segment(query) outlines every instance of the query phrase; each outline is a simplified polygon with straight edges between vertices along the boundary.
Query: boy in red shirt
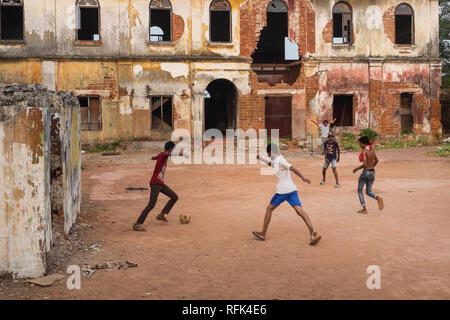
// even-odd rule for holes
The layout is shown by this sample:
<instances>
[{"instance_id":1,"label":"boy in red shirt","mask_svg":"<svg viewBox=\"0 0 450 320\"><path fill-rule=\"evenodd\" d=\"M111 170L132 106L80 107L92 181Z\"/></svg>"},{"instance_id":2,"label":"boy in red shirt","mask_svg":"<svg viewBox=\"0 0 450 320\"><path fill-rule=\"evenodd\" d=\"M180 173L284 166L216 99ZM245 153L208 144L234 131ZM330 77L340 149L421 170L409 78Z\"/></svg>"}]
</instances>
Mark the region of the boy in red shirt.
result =
<instances>
[{"instance_id":1,"label":"boy in red shirt","mask_svg":"<svg viewBox=\"0 0 450 320\"><path fill-rule=\"evenodd\" d=\"M151 158L157 161L155 167L150 183L151 190L149 203L143 211L132 228L136 231L146 231L143 225L149 212L153 209L157 201L159 193L163 193L170 198L169 200L161 212L155 218L161 221L168 222L166 217L178 199L177 194L164 183L164 177L167 165L167 161L171 154L171 153L175 146L174 142L170 141L165 144L164 152L162 152L158 155Z\"/></svg>"}]
</instances>

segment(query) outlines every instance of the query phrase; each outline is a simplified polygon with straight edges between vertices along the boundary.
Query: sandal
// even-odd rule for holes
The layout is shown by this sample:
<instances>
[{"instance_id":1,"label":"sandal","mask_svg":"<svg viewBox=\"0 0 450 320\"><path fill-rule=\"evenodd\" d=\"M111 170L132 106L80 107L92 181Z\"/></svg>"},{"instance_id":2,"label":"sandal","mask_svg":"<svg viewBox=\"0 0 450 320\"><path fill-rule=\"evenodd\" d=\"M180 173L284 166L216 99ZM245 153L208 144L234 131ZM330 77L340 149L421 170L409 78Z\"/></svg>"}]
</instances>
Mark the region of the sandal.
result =
<instances>
[{"instance_id":1,"label":"sandal","mask_svg":"<svg viewBox=\"0 0 450 320\"><path fill-rule=\"evenodd\" d=\"M253 233L252 231L253 236L257 237L255 238L261 241L265 241L265 238L261 237L263 236L260 236L258 232L254 231Z\"/></svg>"},{"instance_id":2,"label":"sandal","mask_svg":"<svg viewBox=\"0 0 450 320\"><path fill-rule=\"evenodd\" d=\"M317 244L321 239L323 237L319 236L317 238L317 232L315 232L314 231L313 236L315 238L310 241L310 245L313 246Z\"/></svg>"},{"instance_id":3,"label":"sandal","mask_svg":"<svg viewBox=\"0 0 450 320\"><path fill-rule=\"evenodd\" d=\"M134 224L133 229L135 231L141 232L145 232L147 231L143 226L142 224Z\"/></svg>"},{"instance_id":4,"label":"sandal","mask_svg":"<svg viewBox=\"0 0 450 320\"><path fill-rule=\"evenodd\" d=\"M164 214L160 214L156 216L156 219L161 221L168 222L168 220L165 216Z\"/></svg>"}]
</instances>

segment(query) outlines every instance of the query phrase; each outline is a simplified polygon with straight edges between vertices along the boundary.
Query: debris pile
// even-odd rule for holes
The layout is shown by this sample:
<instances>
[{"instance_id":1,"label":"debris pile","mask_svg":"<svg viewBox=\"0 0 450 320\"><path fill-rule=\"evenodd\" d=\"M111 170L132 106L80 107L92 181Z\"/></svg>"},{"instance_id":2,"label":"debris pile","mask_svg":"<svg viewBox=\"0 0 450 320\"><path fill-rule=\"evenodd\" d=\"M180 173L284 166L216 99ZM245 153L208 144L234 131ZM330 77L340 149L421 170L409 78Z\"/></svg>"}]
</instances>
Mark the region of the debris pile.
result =
<instances>
[{"instance_id":1,"label":"debris pile","mask_svg":"<svg viewBox=\"0 0 450 320\"><path fill-rule=\"evenodd\" d=\"M81 272L85 278L91 278L91 277L96 270L103 270L101 269L110 270L116 270L127 269L133 267L137 267L138 265L134 263L127 261L118 261L114 262L109 262L98 264L93 265L91 264L86 264L81 268Z\"/></svg>"}]
</instances>

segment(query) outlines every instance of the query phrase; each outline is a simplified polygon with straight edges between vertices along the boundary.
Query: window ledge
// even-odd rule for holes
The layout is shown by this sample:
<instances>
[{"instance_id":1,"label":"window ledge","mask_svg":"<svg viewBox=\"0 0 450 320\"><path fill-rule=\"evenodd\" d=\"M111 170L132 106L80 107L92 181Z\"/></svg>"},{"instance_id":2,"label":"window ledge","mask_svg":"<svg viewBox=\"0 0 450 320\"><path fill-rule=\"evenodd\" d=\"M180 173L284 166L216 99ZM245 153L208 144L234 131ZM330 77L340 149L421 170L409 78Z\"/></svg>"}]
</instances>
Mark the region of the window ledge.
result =
<instances>
[{"instance_id":1,"label":"window ledge","mask_svg":"<svg viewBox=\"0 0 450 320\"><path fill-rule=\"evenodd\" d=\"M175 42L171 41L147 41L147 45L150 46L160 46L173 47L175 46Z\"/></svg>"},{"instance_id":2,"label":"window ledge","mask_svg":"<svg viewBox=\"0 0 450 320\"><path fill-rule=\"evenodd\" d=\"M24 40L0 40L0 45L25 45L26 43L26 41Z\"/></svg>"},{"instance_id":3,"label":"window ledge","mask_svg":"<svg viewBox=\"0 0 450 320\"><path fill-rule=\"evenodd\" d=\"M354 48L354 44L353 43L349 44L340 44L332 43L332 48L335 49L352 49Z\"/></svg>"},{"instance_id":4,"label":"window ledge","mask_svg":"<svg viewBox=\"0 0 450 320\"><path fill-rule=\"evenodd\" d=\"M94 46L92 47L98 46L102 46L102 41L88 41L78 40L74 40L73 44L75 45L73 46Z\"/></svg>"},{"instance_id":5,"label":"window ledge","mask_svg":"<svg viewBox=\"0 0 450 320\"><path fill-rule=\"evenodd\" d=\"M416 49L417 46L414 44L406 44L404 45L396 44L395 43L394 48L398 50L403 50L408 49L412 50Z\"/></svg>"},{"instance_id":6,"label":"window ledge","mask_svg":"<svg viewBox=\"0 0 450 320\"><path fill-rule=\"evenodd\" d=\"M229 48L230 47L234 47L234 44L231 42L208 42L208 46L211 47L225 47Z\"/></svg>"}]
</instances>

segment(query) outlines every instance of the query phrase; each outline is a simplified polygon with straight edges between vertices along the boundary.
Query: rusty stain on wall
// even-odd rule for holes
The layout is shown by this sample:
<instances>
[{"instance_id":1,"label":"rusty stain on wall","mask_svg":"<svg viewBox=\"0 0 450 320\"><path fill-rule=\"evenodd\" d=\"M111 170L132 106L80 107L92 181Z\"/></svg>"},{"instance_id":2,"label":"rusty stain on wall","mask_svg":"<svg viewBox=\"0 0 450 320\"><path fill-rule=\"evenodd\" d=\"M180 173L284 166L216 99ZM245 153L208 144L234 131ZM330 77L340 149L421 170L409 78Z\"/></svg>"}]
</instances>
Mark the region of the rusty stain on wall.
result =
<instances>
[{"instance_id":1,"label":"rusty stain on wall","mask_svg":"<svg viewBox=\"0 0 450 320\"><path fill-rule=\"evenodd\" d=\"M70 205L64 205L65 225L67 233L79 212L80 197L81 161L79 132L79 105L73 94L60 92L55 93L34 85L0 85L0 256L0 271L10 272L17 278L42 276L47 271L47 256L51 249L52 235L51 201L53 200L50 173L51 169L52 137L61 140L64 150L58 155L62 158L63 168L64 193L61 199ZM54 119L64 119L64 125L57 124L52 135L52 113ZM64 110L70 110L70 114L66 115Z\"/></svg>"}]
</instances>

